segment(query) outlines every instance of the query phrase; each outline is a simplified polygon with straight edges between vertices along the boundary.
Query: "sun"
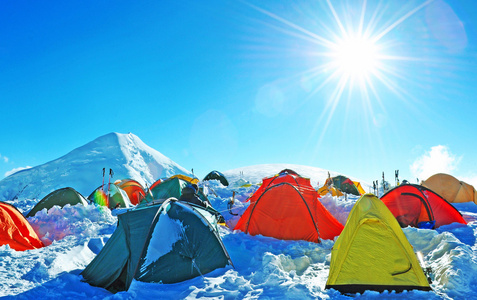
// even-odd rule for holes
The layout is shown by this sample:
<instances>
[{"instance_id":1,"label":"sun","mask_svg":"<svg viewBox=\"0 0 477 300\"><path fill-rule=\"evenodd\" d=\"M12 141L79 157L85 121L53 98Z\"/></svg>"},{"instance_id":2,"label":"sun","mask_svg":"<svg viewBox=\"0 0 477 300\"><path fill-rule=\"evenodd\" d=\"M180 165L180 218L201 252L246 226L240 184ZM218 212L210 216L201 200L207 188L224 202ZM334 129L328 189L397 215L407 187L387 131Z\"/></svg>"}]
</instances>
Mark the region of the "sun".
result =
<instances>
[{"instance_id":1,"label":"sun","mask_svg":"<svg viewBox=\"0 0 477 300\"><path fill-rule=\"evenodd\" d=\"M330 49L331 63L334 69L338 71L341 75L353 80L357 79L360 80L367 78L372 75L376 75L379 68L379 62L380 58L379 53L379 49L375 42L372 39L361 36L347 36L337 41Z\"/></svg>"}]
</instances>

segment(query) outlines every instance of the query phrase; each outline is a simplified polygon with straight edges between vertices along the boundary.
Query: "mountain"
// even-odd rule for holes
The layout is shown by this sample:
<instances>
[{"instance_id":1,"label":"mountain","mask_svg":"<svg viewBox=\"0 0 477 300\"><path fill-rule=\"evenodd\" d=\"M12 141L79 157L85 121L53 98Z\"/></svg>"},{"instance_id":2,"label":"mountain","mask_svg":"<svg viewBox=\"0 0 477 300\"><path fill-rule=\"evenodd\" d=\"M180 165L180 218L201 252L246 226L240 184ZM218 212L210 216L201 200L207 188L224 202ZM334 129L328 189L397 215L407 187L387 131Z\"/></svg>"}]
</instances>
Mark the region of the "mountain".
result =
<instances>
[{"instance_id":1,"label":"mountain","mask_svg":"<svg viewBox=\"0 0 477 300\"><path fill-rule=\"evenodd\" d=\"M151 184L160 178L180 174L192 176L190 172L156 150L146 145L140 138L133 134L108 133L80 147L57 159L38 166L20 171L9 176L0 181L0 201L19 199L41 199L52 191L64 187L71 187L75 189L86 197L95 189L102 184L103 178L102 169L106 169L104 181L108 183L109 169L112 169L114 173L111 181L128 178L135 179L144 186Z\"/></svg>"}]
</instances>

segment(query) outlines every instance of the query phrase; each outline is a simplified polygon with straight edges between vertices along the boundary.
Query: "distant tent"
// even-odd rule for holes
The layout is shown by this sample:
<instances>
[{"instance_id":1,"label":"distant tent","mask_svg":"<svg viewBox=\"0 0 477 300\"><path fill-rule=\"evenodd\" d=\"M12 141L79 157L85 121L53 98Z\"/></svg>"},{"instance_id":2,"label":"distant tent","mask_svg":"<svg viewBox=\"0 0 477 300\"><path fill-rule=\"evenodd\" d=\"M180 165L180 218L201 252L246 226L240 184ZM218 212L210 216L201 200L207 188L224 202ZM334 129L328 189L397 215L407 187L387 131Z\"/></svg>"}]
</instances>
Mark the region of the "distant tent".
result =
<instances>
[{"instance_id":1,"label":"distant tent","mask_svg":"<svg viewBox=\"0 0 477 300\"><path fill-rule=\"evenodd\" d=\"M352 181L353 183L356 187L357 188L360 195L364 195L366 193L362 186L360 182L356 181Z\"/></svg>"},{"instance_id":2,"label":"distant tent","mask_svg":"<svg viewBox=\"0 0 477 300\"><path fill-rule=\"evenodd\" d=\"M147 203L151 203L155 201L162 201L172 197L179 199L182 194L182 189L190 183L178 176L174 176L170 178L163 180L157 184L153 184L146 195L145 199L140 203L144 204ZM210 204L210 203L206 196L199 190L198 195L201 200L206 202Z\"/></svg>"},{"instance_id":3,"label":"distant tent","mask_svg":"<svg viewBox=\"0 0 477 300\"><path fill-rule=\"evenodd\" d=\"M468 202L473 202L477 204L477 192L473 186L462 181L460 181L456 178L447 174L439 173L434 175L433 175L423 182L422 185L432 190L441 196L449 202L453 203Z\"/></svg>"},{"instance_id":4,"label":"distant tent","mask_svg":"<svg viewBox=\"0 0 477 300\"><path fill-rule=\"evenodd\" d=\"M333 186L324 185L324 186L318 189L318 193L322 196L324 196L329 193L333 196L337 196L338 197L343 196L343 193Z\"/></svg>"},{"instance_id":5,"label":"distant tent","mask_svg":"<svg viewBox=\"0 0 477 300\"><path fill-rule=\"evenodd\" d=\"M132 207L132 204L129 199L126 192L122 190L114 184L109 184L109 190L107 194L105 190L108 190L107 186L105 184L104 190L102 186L99 187L88 196L88 201L95 203L102 206L106 206L111 209L120 208L125 208Z\"/></svg>"},{"instance_id":6,"label":"distant tent","mask_svg":"<svg viewBox=\"0 0 477 300\"><path fill-rule=\"evenodd\" d=\"M216 180L220 181L223 186L228 186L229 184L228 180L226 178L223 174L219 172L214 170L215 171L212 171L204 177L203 181L212 180Z\"/></svg>"},{"instance_id":7,"label":"distant tent","mask_svg":"<svg viewBox=\"0 0 477 300\"><path fill-rule=\"evenodd\" d=\"M341 175L339 175L334 177L326 179L325 185L331 185L331 184L342 192L345 193L352 194L358 196L360 196L360 192L358 188L352 180L351 181L348 177Z\"/></svg>"},{"instance_id":8,"label":"distant tent","mask_svg":"<svg viewBox=\"0 0 477 300\"><path fill-rule=\"evenodd\" d=\"M186 181L190 183L196 184L200 181L199 180L198 178L194 178L181 174L176 174L178 175L174 175L169 178L178 178Z\"/></svg>"},{"instance_id":9,"label":"distant tent","mask_svg":"<svg viewBox=\"0 0 477 300\"><path fill-rule=\"evenodd\" d=\"M8 244L13 250L21 251L35 249L44 247L43 242L38 237L36 233L21 212L17 210L14 206L5 202L0 202L0 245L4 245Z\"/></svg>"},{"instance_id":10,"label":"distant tent","mask_svg":"<svg viewBox=\"0 0 477 300\"><path fill-rule=\"evenodd\" d=\"M26 216L26 217L30 217L34 216L38 212L45 208L47 211L54 206L64 207L65 205L69 204L73 206L77 204L89 205L85 198L74 189L70 187L67 187L56 190L52 192L46 196L34 206Z\"/></svg>"},{"instance_id":11,"label":"distant tent","mask_svg":"<svg viewBox=\"0 0 477 300\"><path fill-rule=\"evenodd\" d=\"M145 196L145 191L141 184L135 180L131 179L122 179L124 180L119 180L113 183L116 185L127 193L128 197L130 201L133 205L137 205Z\"/></svg>"},{"instance_id":12,"label":"distant tent","mask_svg":"<svg viewBox=\"0 0 477 300\"><path fill-rule=\"evenodd\" d=\"M435 228L456 222L458 223L467 224L458 210L440 196L427 188L423 186L412 184L406 184L398 186L384 194L381 199L395 217L402 227L410 226L422 228Z\"/></svg>"},{"instance_id":13,"label":"distant tent","mask_svg":"<svg viewBox=\"0 0 477 300\"><path fill-rule=\"evenodd\" d=\"M181 282L226 266L232 263L218 233L216 217L200 207L179 202L175 199L168 199L161 205L152 205L134 209L118 216L118 227L101 251L81 273L85 281L92 285L105 288L113 292L128 290L133 279L144 282L169 283Z\"/></svg>"},{"instance_id":14,"label":"distant tent","mask_svg":"<svg viewBox=\"0 0 477 300\"><path fill-rule=\"evenodd\" d=\"M251 203L239 220L234 229L253 235L259 234L286 240L305 240L315 242L320 242L320 239L332 239L340 234L343 227L318 200L318 194L311 185L309 179L300 176L293 172L281 172L276 176L264 179L261 187L248 199Z\"/></svg>"},{"instance_id":15,"label":"distant tent","mask_svg":"<svg viewBox=\"0 0 477 300\"><path fill-rule=\"evenodd\" d=\"M410 244L396 220L384 204L375 196L371 194L364 194L355 204L350 213L345 227L332 248L329 277L325 289L333 288L343 293L362 293L366 290L372 290L380 292L387 290L394 290L398 292L414 289L429 291L431 289Z\"/></svg>"}]
</instances>

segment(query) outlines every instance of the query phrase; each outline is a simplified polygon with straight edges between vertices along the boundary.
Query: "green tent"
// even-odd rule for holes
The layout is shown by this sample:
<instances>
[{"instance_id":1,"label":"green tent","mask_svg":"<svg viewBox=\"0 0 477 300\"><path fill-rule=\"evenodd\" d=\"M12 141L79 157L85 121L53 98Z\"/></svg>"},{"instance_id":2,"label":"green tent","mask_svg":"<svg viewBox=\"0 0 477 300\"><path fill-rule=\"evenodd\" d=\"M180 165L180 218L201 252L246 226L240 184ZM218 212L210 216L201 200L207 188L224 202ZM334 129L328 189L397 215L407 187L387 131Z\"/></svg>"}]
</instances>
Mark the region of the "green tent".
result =
<instances>
[{"instance_id":1,"label":"green tent","mask_svg":"<svg viewBox=\"0 0 477 300\"><path fill-rule=\"evenodd\" d=\"M144 282L151 282L168 284L184 281L226 266L232 263L218 233L216 216L198 206L186 204L172 198L166 200L160 205L149 205L134 209L122 214L118 215L118 227L101 251L81 273L85 281L94 286L102 287L114 292L128 290L133 279Z\"/></svg>"},{"instance_id":2,"label":"green tent","mask_svg":"<svg viewBox=\"0 0 477 300\"><path fill-rule=\"evenodd\" d=\"M35 215L35 214L43 209L47 209L48 210L54 206L58 206L63 207L68 204L72 206L77 204L81 204L86 205L88 204L85 198L74 189L70 187L67 187L56 190L52 192L46 196L34 206L26 216L27 217L31 217Z\"/></svg>"},{"instance_id":3,"label":"green tent","mask_svg":"<svg viewBox=\"0 0 477 300\"><path fill-rule=\"evenodd\" d=\"M141 205L144 205L146 203L151 203L155 201L160 202L171 197L179 199L182 194L182 189L187 186L189 182L181 178L177 177L173 177L163 181L158 184L154 184L151 189L150 188L146 194L146 197L141 201ZM210 204L210 203L206 196L199 190L198 195L201 200L206 202Z\"/></svg>"},{"instance_id":4,"label":"green tent","mask_svg":"<svg viewBox=\"0 0 477 300\"><path fill-rule=\"evenodd\" d=\"M212 180L216 180L220 181L222 185L226 186L230 185L229 184L226 178L223 174L219 172L214 170L215 171L212 171L204 177L203 181Z\"/></svg>"},{"instance_id":5,"label":"green tent","mask_svg":"<svg viewBox=\"0 0 477 300\"><path fill-rule=\"evenodd\" d=\"M109 184L109 190L107 195L104 189L108 189L101 186L99 187L88 196L88 201L98 204L102 206L106 206L111 209L120 208L118 207L125 208L131 207L133 206L130 201L128 197L126 192L114 184Z\"/></svg>"},{"instance_id":6,"label":"green tent","mask_svg":"<svg viewBox=\"0 0 477 300\"><path fill-rule=\"evenodd\" d=\"M331 179L333 185L342 192L345 193L352 194L360 197L360 193L358 189L352 180L351 180L347 177L340 175L333 177ZM327 185L330 179L329 180L328 178L326 183Z\"/></svg>"}]
</instances>

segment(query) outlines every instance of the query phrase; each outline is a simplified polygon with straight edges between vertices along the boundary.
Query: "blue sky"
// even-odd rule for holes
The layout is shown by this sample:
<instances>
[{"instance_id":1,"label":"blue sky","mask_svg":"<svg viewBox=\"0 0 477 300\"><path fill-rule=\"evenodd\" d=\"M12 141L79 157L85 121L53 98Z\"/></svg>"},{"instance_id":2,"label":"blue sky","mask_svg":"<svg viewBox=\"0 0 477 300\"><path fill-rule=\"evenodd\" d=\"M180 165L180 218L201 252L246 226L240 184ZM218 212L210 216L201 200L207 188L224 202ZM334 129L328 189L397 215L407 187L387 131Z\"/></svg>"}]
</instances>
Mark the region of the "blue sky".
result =
<instances>
[{"instance_id":1,"label":"blue sky","mask_svg":"<svg viewBox=\"0 0 477 300\"><path fill-rule=\"evenodd\" d=\"M470 1L322 1L75 1L7 1L0 3L0 94L1 104L0 177L14 169L46 163L108 132L134 133L147 144L201 177L215 169L222 171L261 163L289 163L313 166L335 171L370 182L381 178L382 172L393 182L395 170L399 169L401 178L415 182L437 172L446 172L477 184L477 124L475 120L477 87L476 60L477 5ZM361 46L351 46L351 58L342 59L343 43L351 37L358 37L374 47L356 55ZM347 68L357 62L357 67L351 70Z\"/></svg>"}]
</instances>

